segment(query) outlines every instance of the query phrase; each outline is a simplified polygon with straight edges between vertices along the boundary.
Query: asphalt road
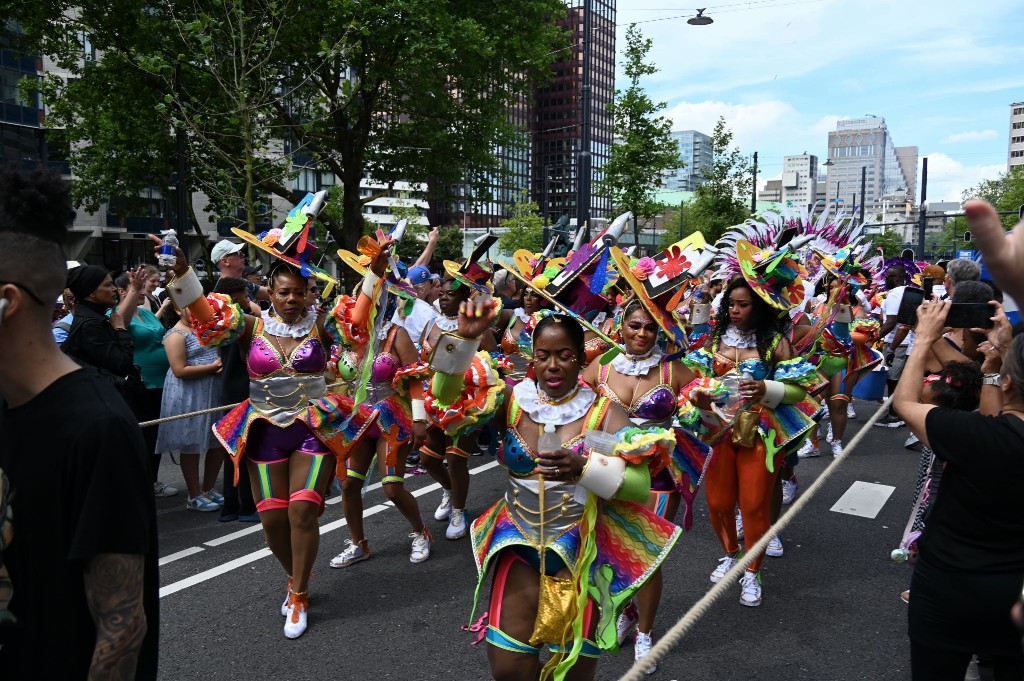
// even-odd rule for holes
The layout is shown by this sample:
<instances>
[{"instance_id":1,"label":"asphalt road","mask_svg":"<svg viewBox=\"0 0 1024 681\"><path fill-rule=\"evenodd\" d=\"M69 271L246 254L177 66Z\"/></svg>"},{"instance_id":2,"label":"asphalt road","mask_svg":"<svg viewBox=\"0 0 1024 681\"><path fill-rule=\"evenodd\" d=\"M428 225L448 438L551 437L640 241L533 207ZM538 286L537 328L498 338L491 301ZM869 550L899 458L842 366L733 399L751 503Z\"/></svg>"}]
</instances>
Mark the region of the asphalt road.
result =
<instances>
[{"instance_id":1,"label":"asphalt road","mask_svg":"<svg viewBox=\"0 0 1024 681\"><path fill-rule=\"evenodd\" d=\"M336 494L321 519L321 546L310 588L310 627L302 638L285 640L279 608L286 588L282 570L266 549L259 525L217 522L217 515L184 510L184 496L157 500L161 558L161 679L446 679L471 681L490 679L483 645L471 646L475 636L459 630L468 620L476 579L468 539L445 541L443 524L431 519L441 493L426 475L408 480L437 539L430 560L415 566L408 561L409 527L376 485L365 495L366 531L373 553L372 559L338 571L327 566L348 536ZM785 556L765 559L763 567L764 599L761 608L740 607L738 584L733 596L718 602L670 654L652 679L743 679L884 680L909 679L909 647L906 635L906 607L898 594L909 585L910 567L889 561L910 512L919 454L902 448L908 430L873 428L784 534ZM700 497L693 530L683 535L665 566L665 592L655 629L656 639L711 586L707 578L722 554ZM470 515L475 517L503 492L504 470L487 454L471 458ZM874 519L829 510L857 480L896 487ZM631 644L619 656L606 655L599 668L598 679L617 679L632 664ZM830 454L801 461L796 474L804 489L834 461ZM160 477L184 490L179 471L166 456ZM851 422L848 441L876 405L855 401L861 419ZM478 613L486 609L486 590Z\"/></svg>"}]
</instances>

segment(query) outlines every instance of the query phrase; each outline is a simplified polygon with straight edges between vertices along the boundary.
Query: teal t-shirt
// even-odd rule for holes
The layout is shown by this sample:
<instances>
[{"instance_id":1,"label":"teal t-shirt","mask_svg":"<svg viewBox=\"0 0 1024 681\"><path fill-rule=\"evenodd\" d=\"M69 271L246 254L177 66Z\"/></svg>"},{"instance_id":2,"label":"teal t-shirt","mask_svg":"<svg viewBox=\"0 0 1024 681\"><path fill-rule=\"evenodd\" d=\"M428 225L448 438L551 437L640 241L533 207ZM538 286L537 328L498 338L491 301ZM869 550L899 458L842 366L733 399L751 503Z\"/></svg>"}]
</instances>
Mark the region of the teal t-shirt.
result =
<instances>
[{"instance_id":1,"label":"teal t-shirt","mask_svg":"<svg viewBox=\"0 0 1024 681\"><path fill-rule=\"evenodd\" d=\"M134 364L140 367L144 384L147 389L162 389L169 364L163 344L163 340L166 330L157 317L147 309L139 307L136 315L132 320L129 328L134 342Z\"/></svg>"}]
</instances>

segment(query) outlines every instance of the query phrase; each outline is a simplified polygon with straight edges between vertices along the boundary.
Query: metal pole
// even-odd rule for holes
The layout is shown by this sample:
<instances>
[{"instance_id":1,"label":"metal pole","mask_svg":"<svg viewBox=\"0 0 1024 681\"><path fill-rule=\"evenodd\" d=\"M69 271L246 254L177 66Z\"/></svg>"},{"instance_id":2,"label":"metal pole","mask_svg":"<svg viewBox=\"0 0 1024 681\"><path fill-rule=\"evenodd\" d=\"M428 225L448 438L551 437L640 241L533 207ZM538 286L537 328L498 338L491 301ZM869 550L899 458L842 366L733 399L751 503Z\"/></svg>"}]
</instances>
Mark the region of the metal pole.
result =
<instances>
[{"instance_id":1,"label":"metal pole","mask_svg":"<svg viewBox=\"0 0 1024 681\"><path fill-rule=\"evenodd\" d=\"M679 237L681 241L684 237L684 232L683 213L684 201L680 201L679 214Z\"/></svg>"},{"instance_id":2,"label":"metal pole","mask_svg":"<svg viewBox=\"0 0 1024 681\"><path fill-rule=\"evenodd\" d=\"M548 226L549 214L549 166L544 164L543 169L544 176L543 179L543 224L545 228Z\"/></svg>"},{"instance_id":3,"label":"metal pole","mask_svg":"<svg viewBox=\"0 0 1024 681\"><path fill-rule=\"evenodd\" d=\"M865 219L865 201L866 179L866 166L862 166L861 173L861 188L860 195L861 199L860 212L860 223L863 224Z\"/></svg>"},{"instance_id":4,"label":"metal pole","mask_svg":"<svg viewBox=\"0 0 1024 681\"><path fill-rule=\"evenodd\" d=\"M755 151L753 155L753 167L752 171L753 175L751 202L751 214L756 213L757 182L758 170L758 152Z\"/></svg>"},{"instance_id":5,"label":"metal pole","mask_svg":"<svg viewBox=\"0 0 1024 681\"><path fill-rule=\"evenodd\" d=\"M591 134L591 41L593 30L592 0L584 0L584 30L582 38L583 71L581 91L581 110L582 122L579 153L577 157L577 229L582 229L586 224L586 240L590 239L589 221L590 216L591 168L591 151L590 146Z\"/></svg>"},{"instance_id":6,"label":"metal pole","mask_svg":"<svg viewBox=\"0 0 1024 681\"><path fill-rule=\"evenodd\" d=\"M918 248L917 253L919 258L923 261L925 256L925 244L927 224L926 200L927 196L928 158L924 157L922 165L921 196L920 199L918 235Z\"/></svg>"}]
</instances>

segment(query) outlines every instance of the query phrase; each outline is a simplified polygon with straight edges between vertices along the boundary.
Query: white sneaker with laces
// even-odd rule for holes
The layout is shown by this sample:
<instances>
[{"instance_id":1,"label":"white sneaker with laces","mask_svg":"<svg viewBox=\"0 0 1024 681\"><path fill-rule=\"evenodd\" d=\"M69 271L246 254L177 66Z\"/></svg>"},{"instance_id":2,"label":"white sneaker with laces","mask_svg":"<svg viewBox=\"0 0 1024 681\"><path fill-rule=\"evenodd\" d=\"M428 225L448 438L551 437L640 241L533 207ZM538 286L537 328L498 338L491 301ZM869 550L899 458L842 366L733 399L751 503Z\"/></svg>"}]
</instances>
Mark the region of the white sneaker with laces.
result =
<instances>
[{"instance_id":1,"label":"white sneaker with laces","mask_svg":"<svg viewBox=\"0 0 1024 681\"><path fill-rule=\"evenodd\" d=\"M741 593L740 604L749 607L756 607L760 605L762 601L762 589L760 581L759 573L746 571L740 581L741 589Z\"/></svg>"},{"instance_id":2,"label":"white sneaker with laces","mask_svg":"<svg viewBox=\"0 0 1024 681\"><path fill-rule=\"evenodd\" d=\"M653 640L651 634L637 631L635 638L634 651L635 661L639 662L649 654L653 644ZM656 672L658 666L652 665L646 669L646 674L650 675Z\"/></svg>"},{"instance_id":3,"label":"white sneaker with laces","mask_svg":"<svg viewBox=\"0 0 1024 681\"><path fill-rule=\"evenodd\" d=\"M844 454L843 444L841 440L836 439L831 443L831 447L834 458L838 458Z\"/></svg>"},{"instance_id":4,"label":"white sneaker with laces","mask_svg":"<svg viewBox=\"0 0 1024 681\"><path fill-rule=\"evenodd\" d=\"M214 503L222 507L224 502L224 498L222 494L218 492L214 489L209 489L201 494Z\"/></svg>"},{"instance_id":5,"label":"white sneaker with laces","mask_svg":"<svg viewBox=\"0 0 1024 681\"><path fill-rule=\"evenodd\" d=\"M781 557L784 553L784 548L781 539L777 534L770 541L765 552L767 556L776 557Z\"/></svg>"},{"instance_id":6,"label":"white sneaker with laces","mask_svg":"<svg viewBox=\"0 0 1024 681\"><path fill-rule=\"evenodd\" d=\"M371 553L368 547L368 543L365 539L357 543L353 543L350 538L346 540L347 547L339 554L330 560L330 567L335 568L342 568L367 559L370 557ZM366 549L363 548L365 543Z\"/></svg>"},{"instance_id":7,"label":"white sneaker with laces","mask_svg":"<svg viewBox=\"0 0 1024 681\"><path fill-rule=\"evenodd\" d=\"M627 640L633 631L638 620L638 615L636 605L631 601L619 616L617 620L617 641L620 646Z\"/></svg>"},{"instance_id":8,"label":"white sneaker with laces","mask_svg":"<svg viewBox=\"0 0 1024 681\"><path fill-rule=\"evenodd\" d=\"M217 504L201 494L194 497L187 498L186 507L189 510L193 510L203 512L211 512L220 510L221 506Z\"/></svg>"},{"instance_id":9,"label":"white sneaker with laces","mask_svg":"<svg viewBox=\"0 0 1024 681\"><path fill-rule=\"evenodd\" d=\"M422 563L430 557L431 537L428 529L424 527L421 533L414 532L409 535L412 540L412 547L410 557L410 562L415 563Z\"/></svg>"},{"instance_id":10,"label":"white sneaker with laces","mask_svg":"<svg viewBox=\"0 0 1024 681\"><path fill-rule=\"evenodd\" d=\"M285 636L290 639L295 639L302 635L307 627L307 614L308 602L305 593L301 594L292 593L289 598L284 629Z\"/></svg>"},{"instance_id":11,"label":"white sneaker with laces","mask_svg":"<svg viewBox=\"0 0 1024 681\"><path fill-rule=\"evenodd\" d=\"M741 513L737 512L736 517L736 531L737 539L744 539L744 531L742 517Z\"/></svg>"},{"instance_id":12,"label":"white sneaker with laces","mask_svg":"<svg viewBox=\"0 0 1024 681\"><path fill-rule=\"evenodd\" d=\"M446 538L450 540L456 540L461 538L467 534L467 526L465 520L465 513L464 509L458 509L452 508L448 526L446 530Z\"/></svg>"},{"instance_id":13,"label":"white sneaker with laces","mask_svg":"<svg viewBox=\"0 0 1024 681\"><path fill-rule=\"evenodd\" d=\"M811 458L820 456L820 451L814 444L812 438L808 437L798 451L797 454L799 458Z\"/></svg>"},{"instance_id":14,"label":"white sneaker with laces","mask_svg":"<svg viewBox=\"0 0 1024 681\"><path fill-rule=\"evenodd\" d=\"M451 492L448 490L443 490L441 501L434 513L434 520L441 521L448 519L452 510Z\"/></svg>"},{"instance_id":15,"label":"white sneaker with laces","mask_svg":"<svg viewBox=\"0 0 1024 681\"><path fill-rule=\"evenodd\" d=\"M718 561L719 563L718 567L711 573L710 578L711 583L718 583L725 575L738 561L735 556L726 555Z\"/></svg>"},{"instance_id":16,"label":"white sneaker with laces","mask_svg":"<svg viewBox=\"0 0 1024 681\"><path fill-rule=\"evenodd\" d=\"M154 492L154 496L158 498L162 498L174 496L180 493L178 489L165 484L161 480L153 483Z\"/></svg>"},{"instance_id":17,"label":"white sneaker with laces","mask_svg":"<svg viewBox=\"0 0 1024 681\"><path fill-rule=\"evenodd\" d=\"M833 427L830 421L827 431L826 440L827 443L831 444L835 438L834 439Z\"/></svg>"},{"instance_id":18,"label":"white sneaker with laces","mask_svg":"<svg viewBox=\"0 0 1024 681\"><path fill-rule=\"evenodd\" d=\"M854 407L851 400L851 402L848 402L847 411L847 415L848 419L856 419L857 415Z\"/></svg>"},{"instance_id":19,"label":"white sneaker with laces","mask_svg":"<svg viewBox=\"0 0 1024 681\"><path fill-rule=\"evenodd\" d=\"M783 505L789 505L794 501L799 485L799 484L795 476L789 480L782 480L782 501Z\"/></svg>"}]
</instances>

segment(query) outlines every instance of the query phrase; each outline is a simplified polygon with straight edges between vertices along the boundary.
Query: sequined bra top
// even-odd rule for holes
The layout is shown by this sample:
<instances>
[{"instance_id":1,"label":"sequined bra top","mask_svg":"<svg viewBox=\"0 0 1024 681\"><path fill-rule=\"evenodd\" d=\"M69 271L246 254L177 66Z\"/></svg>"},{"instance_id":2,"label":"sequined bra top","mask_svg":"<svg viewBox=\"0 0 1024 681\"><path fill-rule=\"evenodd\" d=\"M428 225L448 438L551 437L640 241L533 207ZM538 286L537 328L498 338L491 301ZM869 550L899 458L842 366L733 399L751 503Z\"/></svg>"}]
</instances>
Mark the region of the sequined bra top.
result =
<instances>
[{"instance_id":1,"label":"sequined bra top","mask_svg":"<svg viewBox=\"0 0 1024 681\"><path fill-rule=\"evenodd\" d=\"M509 405L508 424L503 447L498 450L499 462L505 466L512 477L529 477L537 471L537 456L519 432L519 425L524 413L513 397ZM608 399L598 395L583 421L580 433L562 444L564 448L585 455L584 433L588 430L599 429L603 421L609 405Z\"/></svg>"},{"instance_id":2,"label":"sequined bra top","mask_svg":"<svg viewBox=\"0 0 1024 681\"><path fill-rule=\"evenodd\" d=\"M375 356L372 364L371 375L371 382L376 384L385 383L390 386L391 383L400 366L399 362L391 351L393 343L399 327L395 325L388 332L384 345Z\"/></svg>"},{"instance_id":3,"label":"sequined bra top","mask_svg":"<svg viewBox=\"0 0 1024 681\"><path fill-rule=\"evenodd\" d=\"M649 389L638 398L634 398L632 404L625 404L607 383L610 365L604 365L600 367L599 375L598 392L623 407L634 422L659 422L671 420L676 410L676 395L672 387L672 371L670 362L662 362L660 366L661 380L659 384Z\"/></svg>"},{"instance_id":4,"label":"sequined bra top","mask_svg":"<svg viewBox=\"0 0 1024 681\"><path fill-rule=\"evenodd\" d=\"M260 322L250 345L247 360L247 368L250 379L256 380L268 377L281 372L298 375L306 374L310 375L321 374L327 369L327 353L320 339L316 325L311 331L310 335L294 348L287 358L282 355L282 351L275 342L263 334L263 324Z\"/></svg>"}]
</instances>

